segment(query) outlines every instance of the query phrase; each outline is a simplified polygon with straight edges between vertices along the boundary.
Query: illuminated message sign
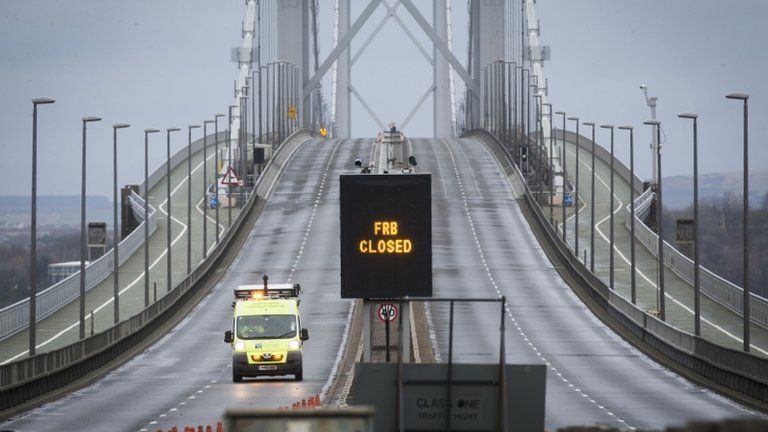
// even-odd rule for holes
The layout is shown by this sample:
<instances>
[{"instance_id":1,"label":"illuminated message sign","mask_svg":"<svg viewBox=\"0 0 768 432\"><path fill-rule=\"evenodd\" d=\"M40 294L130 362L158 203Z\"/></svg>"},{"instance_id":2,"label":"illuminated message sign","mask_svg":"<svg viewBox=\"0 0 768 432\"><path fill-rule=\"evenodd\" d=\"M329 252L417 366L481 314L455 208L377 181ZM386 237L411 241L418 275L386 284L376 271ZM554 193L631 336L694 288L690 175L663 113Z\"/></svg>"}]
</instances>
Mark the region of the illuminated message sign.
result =
<instances>
[{"instance_id":1,"label":"illuminated message sign","mask_svg":"<svg viewBox=\"0 0 768 432\"><path fill-rule=\"evenodd\" d=\"M411 174L407 175L341 175L340 180L341 298L394 298L402 296L432 296L431 217L431 176L427 174Z\"/></svg>"}]
</instances>

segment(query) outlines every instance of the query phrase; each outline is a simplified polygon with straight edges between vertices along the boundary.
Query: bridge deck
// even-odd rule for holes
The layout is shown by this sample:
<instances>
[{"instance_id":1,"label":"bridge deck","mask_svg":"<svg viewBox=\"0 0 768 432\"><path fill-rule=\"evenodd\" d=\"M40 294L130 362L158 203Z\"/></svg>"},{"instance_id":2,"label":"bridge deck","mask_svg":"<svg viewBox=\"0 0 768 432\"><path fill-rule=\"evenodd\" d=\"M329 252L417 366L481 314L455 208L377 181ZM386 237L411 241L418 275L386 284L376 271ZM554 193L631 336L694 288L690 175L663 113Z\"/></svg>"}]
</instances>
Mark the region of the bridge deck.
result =
<instances>
[{"instance_id":1,"label":"bridge deck","mask_svg":"<svg viewBox=\"0 0 768 432\"><path fill-rule=\"evenodd\" d=\"M631 299L630 234L624 223L623 207L628 205L630 192L628 182L618 175L614 175L614 284L616 290L627 299ZM610 272L609 257L610 165L596 157L595 210L595 272L608 285ZM701 299L702 320L701 324L702 336L712 342L738 350L743 349L742 328L742 317L702 294ZM667 322L684 331L694 334L693 298L693 287L667 267L665 271L666 311ZM635 246L636 254L636 293L638 306L645 310L655 309L657 304L657 259L638 241ZM579 192L582 203L579 218L579 247L582 260L586 249L588 260L590 251L591 153L581 147L580 152ZM768 329L753 323L751 327L751 340L752 352L758 355L768 356ZM566 164L571 181L575 181L575 143L567 141ZM573 211L569 211L566 233L572 248L575 240L575 221ZM555 219L562 221L562 208L554 208ZM562 141L558 141L558 146L562 145Z\"/></svg>"},{"instance_id":2,"label":"bridge deck","mask_svg":"<svg viewBox=\"0 0 768 432\"><path fill-rule=\"evenodd\" d=\"M172 284L178 284L186 276L187 250L187 159L171 170L172 220ZM167 242L166 203L166 182L164 177L150 191L150 203L157 211L157 229L149 238L150 270L150 303L154 296L153 284L157 283L157 299L161 298L166 292L166 246ZM79 340L79 301L77 299L50 316L38 322L38 352L49 351ZM120 266L119 284L120 294L120 319L125 319L144 309L144 250L143 245ZM113 325L113 275L110 276L86 293L86 335L90 334L91 325L90 312L94 311L94 329L97 333ZM192 218L192 267L202 260L203 212L203 168L202 164L203 154L201 150L192 154L192 193L193 201ZM28 330L24 330L0 343L0 363L21 358L27 354L29 345ZM215 211L208 209L207 245L209 250L215 242ZM207 169L209 178L213 178L215 159L213 152L213 141L209 139ZM220 235L223 236L228 223L227 208L219 208ZM232 208L232 221L237 215L240 209ZM221 143L219 150L223 152Z\"/></svg>"}]
</instances>

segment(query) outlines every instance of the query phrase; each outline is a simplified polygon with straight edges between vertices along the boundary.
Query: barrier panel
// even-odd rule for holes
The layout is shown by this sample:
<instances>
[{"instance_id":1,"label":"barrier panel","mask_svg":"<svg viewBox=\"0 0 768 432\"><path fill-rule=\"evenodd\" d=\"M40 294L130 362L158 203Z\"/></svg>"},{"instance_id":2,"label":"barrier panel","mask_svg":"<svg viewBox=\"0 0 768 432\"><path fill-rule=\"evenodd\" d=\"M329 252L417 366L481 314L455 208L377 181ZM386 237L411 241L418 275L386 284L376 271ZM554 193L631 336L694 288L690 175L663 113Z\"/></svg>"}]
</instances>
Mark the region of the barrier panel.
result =
<instances>
[{"instance_id":1,"label":"barrier panel","mask_svg":"<svg viewBox=\"0 0 768 432\"><path fill-rule=\"evenodd\" d=\"M233 222L232 229L226 231L219 244L206 259L196 265L188 276L164 296L137 314L101 332L64 347L0 366L0 390L3 394L0 404L0 411L6 410L25 401L72 382L104 365L146 339L177 312L202 284L197 284L211 273L227 251L234 238L242 231L245 220L250 216L258 199L259 194L253 194ZM309 132L300 131L290 136L268 163L265 170L278 172L258 178L255 190L270 192L284 165L297 148L312 136Z\"/></svg>"}]
</instances>

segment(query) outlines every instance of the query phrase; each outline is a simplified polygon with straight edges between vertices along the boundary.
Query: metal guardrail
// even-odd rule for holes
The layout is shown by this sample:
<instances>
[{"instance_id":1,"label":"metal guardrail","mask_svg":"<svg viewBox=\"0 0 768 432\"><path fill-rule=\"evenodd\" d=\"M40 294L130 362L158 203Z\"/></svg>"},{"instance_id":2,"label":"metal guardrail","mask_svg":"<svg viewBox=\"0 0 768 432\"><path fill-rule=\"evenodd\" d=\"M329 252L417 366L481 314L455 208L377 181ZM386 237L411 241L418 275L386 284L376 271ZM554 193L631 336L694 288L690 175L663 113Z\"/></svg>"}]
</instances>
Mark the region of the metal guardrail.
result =
<instances>
[{"instance_id":1,"label":"metal guardrail","mask_svg":"<svg viewBox=\"0 0 768 432\"><path fill-rule=\"evenodd\" d=\"M79 271L38 293L36 307L38 320L44 319L76 299L79 295L80 273ZM5 339L29 327L29 297L0 310L0 341ZM119 243L119 264L122 265L144 243L144 232L146 225L143 219L143 199L133 192L129 200L134 215L142 221L136 229ZM114 248L109 251L86 267L86 278L85 291L89 291L111 275L114 267ZM156 210L150 205L149 222L149 231L150 235L157 229Z\"/></svg>"},{"instance_id":2,"label":"metal guardrail","mask_svg":"<svg viewBox=\"0 0 768 432\"><path fill-rule=\"evenodd\" d=\"M749 400L768 404L768 359L721 346L680 330L648 314L610 289L571 252L544 215L527 183L520 181L525 192L522 197L545 237L545 241L553 247L558 258L588 296L615 321L607 321L615 329L619 326L634 336L646 347L654 351L658 355L703 378L745 396ZM501 160L507 175L524 178L504 145L494 135L482 130L470 131L466 136L478 138ZM648 200L646 195L637 199ZM507 170L507 163L513 168Z\"/></svg>"},{"instance_id":3,"label":"metal guardrail","mask_svg":"<svg viewBox=\"0 0 768 432\"><path fill-rule=\"evenodd\" d=\"M199 281L208 275L226 252L235 236L240 233L243 223L248 217L262 193L269 194L283 167L296 149L311 136L308 132L300 131L290 136L270 161L256 183L257 194L252 194L240 213L236 217L231 228L225 232L219 244L206 259L196 265L190 274L168 293L137 314L101 332L64 347L0 366L0 391L4 395L0 400L0 411L8 409L25 401L67 384L104 365L144 340L169 319L187 301L200 285Z\"/></svg>"},{"instance_id":4,"label":"metal guardrail","mask_svg":"<svg viewBox=\"0 0 768 432\"><path fill-rule=\"evenodd\" d=\"M720 304L738 315L742 316L743 310L743 289L719 276L705 267L700 266L700 288L702 293L714 301ZM643 222L650 211L655 195L652 190L648 189L635 200L636 211L635 236L639 241L654 257L658 257L658 235ZM665 240L664 245L665 265L675 272L682 279L689 284L694 285L694 262ZM751 318L752 322L768 328L768 299L750 292ZM631 221L630 205L624 207L625 226L630 227Z\"/></svg>"}]
</instances>

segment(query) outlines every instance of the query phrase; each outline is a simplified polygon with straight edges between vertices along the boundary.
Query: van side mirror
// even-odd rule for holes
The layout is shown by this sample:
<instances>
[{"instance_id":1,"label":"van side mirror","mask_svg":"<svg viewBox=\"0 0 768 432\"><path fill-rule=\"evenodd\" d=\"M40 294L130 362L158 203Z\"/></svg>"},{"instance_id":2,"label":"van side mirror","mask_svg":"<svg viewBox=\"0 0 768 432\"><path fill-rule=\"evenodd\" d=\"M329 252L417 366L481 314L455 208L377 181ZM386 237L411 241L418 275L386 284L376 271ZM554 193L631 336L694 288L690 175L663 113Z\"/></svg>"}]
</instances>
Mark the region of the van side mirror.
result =
<instances>
[{"instance_id":1,"label":"van side mirror","mask_svg":"<svg viewBox=\"0 0 768 432\"><path fill-rule=\"evenodd\" d=\"M231 330L229 330L224 333L224 341L227 343L232 343L234 339L233 336L233 334Z\"/></svg>"},{"instance_id":2,"label":"van side mirror","mask_svg":"<svg viewBox=\"0 0 768 432\"><path fill-rule=\"evenodd\" d=\"M303 341L305 341L309 339L309 335L308 330L309 329L303 328L300 333L300 339Z\"/></svg>"},{"instance_id":3,"label":"van side mirror","mask_svg":"<svg viewBox=\"0 0 768 432\"><path fill-rule=\"evenodd\" d=\"M417 162L415 157L412 154L408 159L410 165L415 166L417 166Z\"/></svg>"}]
</instances>

